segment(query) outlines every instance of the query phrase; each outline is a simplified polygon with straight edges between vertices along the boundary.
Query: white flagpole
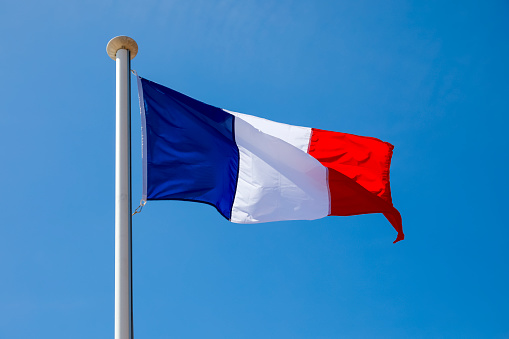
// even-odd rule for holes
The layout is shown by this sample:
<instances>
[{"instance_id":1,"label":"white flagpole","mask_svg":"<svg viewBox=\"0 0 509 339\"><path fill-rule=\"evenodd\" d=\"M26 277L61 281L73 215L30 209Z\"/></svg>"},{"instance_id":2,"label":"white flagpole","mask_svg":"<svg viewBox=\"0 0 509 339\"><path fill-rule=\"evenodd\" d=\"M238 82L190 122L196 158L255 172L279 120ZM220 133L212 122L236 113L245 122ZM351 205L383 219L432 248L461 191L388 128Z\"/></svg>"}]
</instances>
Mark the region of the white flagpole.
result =
<instances>
[{"instance_id":1,"label":"white flagpole","mask_svg":"<svg viewBox=\"0 0 509 339\"><path fill-rule=\"evenodd\" d=\"M116 148L115 183L115 330L114 339L132 339L132 304L131 295L132 291L131 260L131 216L131 152L130 99L130 60L136 56L138 47L134 40L125 36L117 36L109 41L107 48L107 53L116 63Z\"/></svg>"}]
</instances>

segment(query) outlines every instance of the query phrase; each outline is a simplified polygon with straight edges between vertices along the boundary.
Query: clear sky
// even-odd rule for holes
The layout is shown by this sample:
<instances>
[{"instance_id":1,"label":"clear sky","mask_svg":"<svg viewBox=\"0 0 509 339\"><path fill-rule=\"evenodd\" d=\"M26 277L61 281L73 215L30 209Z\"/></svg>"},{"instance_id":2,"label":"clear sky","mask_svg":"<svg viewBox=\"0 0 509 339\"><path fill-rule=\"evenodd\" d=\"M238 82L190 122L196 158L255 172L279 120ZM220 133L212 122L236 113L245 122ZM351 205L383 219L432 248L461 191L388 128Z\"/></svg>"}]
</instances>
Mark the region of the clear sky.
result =
<instances>
[{"instance_id":1,"label":"clear sky","mask_svg":"<svg viewBox=\"0 0 509 339\"><path fill-rule=\"evenodd\" d=\"M140 52L131 65L142 76L213 105L282 122L375 137L395 144L391 170L393 202L402 214L406 240L392 245L397 234L381 214L250 225L229 224L212 206L181 202L148 202L142 213L133 217L134 265L134 337L140 338L509 338L508 204L509 164L507 129L509 106L509 3L505 1L251 1L60 0L36 1L4 1L0 13L1 50L0 117L2 155L0 164L0 338L113 338L114 322L114 208L115 64L105 53L106 43L116 35L129 35L137 41ZM135 208L141 196L140 122L135 81L132 88L133 164L133 204Z\"/></svg>"}]
</instances>

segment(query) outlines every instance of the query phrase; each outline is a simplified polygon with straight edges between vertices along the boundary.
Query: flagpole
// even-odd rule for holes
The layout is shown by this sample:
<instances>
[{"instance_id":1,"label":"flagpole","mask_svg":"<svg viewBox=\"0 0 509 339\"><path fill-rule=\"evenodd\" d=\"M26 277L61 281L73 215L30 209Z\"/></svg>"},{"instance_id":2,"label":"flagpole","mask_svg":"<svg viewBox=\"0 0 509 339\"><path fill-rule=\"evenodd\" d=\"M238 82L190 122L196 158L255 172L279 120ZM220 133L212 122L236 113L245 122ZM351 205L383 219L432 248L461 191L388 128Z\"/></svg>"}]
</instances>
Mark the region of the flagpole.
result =
<instances>
[{"instance_id":1,"label":"flagpole","mask_svg":"<svg viewBox=\"0 0 509 339\"><path fill-rule=\"evenodd\" d=\"M132 269L131 262L132 209L131 204L131 154L130 97L130 60L136 56L138 49L137 43L133 39L126 36L117 36L109 41L107 45L107 53L116 63L116 150L115 173L115 326L114 339L133 339L132 322L132 278L131 273Z\"/></svg>"}]
</instances>

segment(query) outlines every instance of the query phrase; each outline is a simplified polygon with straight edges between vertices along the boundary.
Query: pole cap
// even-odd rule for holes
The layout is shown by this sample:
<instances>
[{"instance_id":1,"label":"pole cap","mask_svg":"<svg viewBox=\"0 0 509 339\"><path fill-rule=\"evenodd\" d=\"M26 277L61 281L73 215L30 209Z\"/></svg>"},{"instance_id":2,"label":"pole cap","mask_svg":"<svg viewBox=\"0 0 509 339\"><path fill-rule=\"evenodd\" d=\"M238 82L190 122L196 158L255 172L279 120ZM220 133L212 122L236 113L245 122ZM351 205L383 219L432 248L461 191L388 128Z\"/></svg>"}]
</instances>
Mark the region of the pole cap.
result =
<instances>
[{"instance_id":1,"label":"pole cap","mask_svg":"<svg viewBox=\"0 0 509 339\"><path fill-rule=\"evenodd\" d=\"M132 60L137 54L138 50L138 46L135 40L127 36L117 36L110 40L107 45L106 50L108 55L114 60L116 60L116 54L119 49L126 49L130 51L130 59Z\"/></svg>"}]
</instances>

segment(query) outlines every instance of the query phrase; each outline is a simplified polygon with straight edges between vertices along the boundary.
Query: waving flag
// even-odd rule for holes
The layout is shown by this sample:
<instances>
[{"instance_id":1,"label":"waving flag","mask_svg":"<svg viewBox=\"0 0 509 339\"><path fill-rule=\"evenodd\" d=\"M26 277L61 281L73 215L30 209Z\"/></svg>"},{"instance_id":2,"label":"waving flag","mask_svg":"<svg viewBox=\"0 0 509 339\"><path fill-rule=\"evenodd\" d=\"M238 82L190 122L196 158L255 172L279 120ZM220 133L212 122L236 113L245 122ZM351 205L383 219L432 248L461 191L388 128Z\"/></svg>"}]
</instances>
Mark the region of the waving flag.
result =
<instances>
[{"instance_id":1,"label":"waving flag","mask_svg":"<svg viewBox=\"0 0 509 339\"><path fill-rule=\"evenodd\" d=\"M279 123L249 115L229 111L206 104L138 76L138 84L142 121L143 155L143 200L184 200L200 202L212 205L227 219L236 223L254 223L287 220L311 220L329 216L344 216L371 213L383 213L398 233L396 242L404 239L401 216L392 203L389 178L389 171L393 146L378 139Z\"/></svg>"}]
</instances>

